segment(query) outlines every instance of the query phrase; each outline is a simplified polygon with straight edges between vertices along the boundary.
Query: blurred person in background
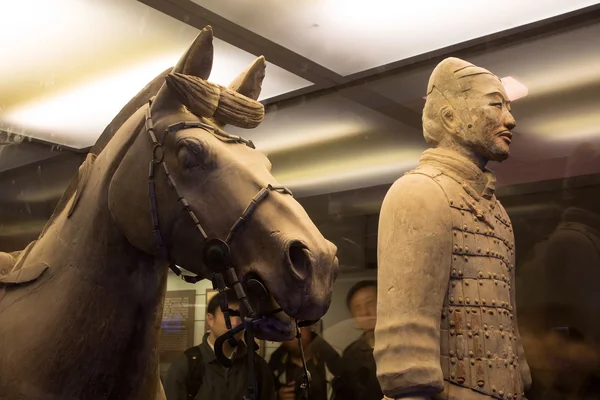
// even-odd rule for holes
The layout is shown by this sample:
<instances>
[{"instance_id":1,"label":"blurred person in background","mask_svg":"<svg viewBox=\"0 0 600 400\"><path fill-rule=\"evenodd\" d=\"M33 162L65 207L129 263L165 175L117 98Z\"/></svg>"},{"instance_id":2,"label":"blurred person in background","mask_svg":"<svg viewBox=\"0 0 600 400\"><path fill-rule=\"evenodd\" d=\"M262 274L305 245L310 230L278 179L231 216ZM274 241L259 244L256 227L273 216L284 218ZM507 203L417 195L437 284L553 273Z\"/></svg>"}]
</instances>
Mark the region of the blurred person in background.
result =
<instances>
[{"instance_id":1,"label":"blurred person in background","mask_svg":"<svg viewBox=\"0 0 600 400\"><path fill-rule=\"evenodd\" d=\"M357 325L362 332L361 336L347 347L342 356L342 370L339 378L334 381L334 395L336 400L380 400L384 397L376 375L376 366L373 354L374 342L374 332L377 315L377 282L373 280L365 280L357 283L348 291L346 303Z\"/></svg>"},{"instance_id":2,"label":"blurred person in background","mask_svg":"<svg viewBox=\"0 0 600 400\"><path fill-rule=\"evenodd\" d=\"M304 393L300 386L302 382L301 378L304 373L298 339L289 340L282 343L271 356L269 363L274 375L277 388L278 400L328 400L328 386L327 371L335 377L339 375L341 368L341 357L335 349L309 327L301 327L301 339L304 350L307 368L311 377L311 386L307 397L303 397Z\"/></svg>"},{"instance_id":3,"label":"blurred person in background","mask_svg":"<svg viewBox=\"0 0 600 400\"><path fill-rule=\"evenodd\" d=\"M164 387L167 400L241 400L247 391L247 348L242 341L243 331L235 336L239 343L237 347L233 348L225 341L223 348L224 354L231 359L233 363L232 367L228 369L221 365L215 356L214 347L216 339L228 331L223 314L219 305L219 295L214 295L208 303L206 313L206 320L211 330L204 335L202 343L189 349L172 363L168 371ZM276 399L273 377L265 360L256 353L254 358L259 400L272 400ZM241 322L238 312L240 303L232 290L227 293L231 321L232 327L238 326Z\"/></svg>"}]
</instances>

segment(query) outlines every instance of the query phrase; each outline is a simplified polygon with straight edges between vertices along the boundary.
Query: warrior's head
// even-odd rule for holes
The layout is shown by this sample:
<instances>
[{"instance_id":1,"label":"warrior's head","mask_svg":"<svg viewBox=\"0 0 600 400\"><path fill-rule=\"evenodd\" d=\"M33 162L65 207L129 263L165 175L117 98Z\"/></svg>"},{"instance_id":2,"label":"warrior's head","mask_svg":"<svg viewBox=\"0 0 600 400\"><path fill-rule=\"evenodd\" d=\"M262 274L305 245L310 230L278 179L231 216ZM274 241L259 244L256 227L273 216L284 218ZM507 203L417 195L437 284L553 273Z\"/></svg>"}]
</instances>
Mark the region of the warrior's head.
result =
<instances>
[{"instance_id":1,"label":"warrior's head","mask_svg":"<svg viewBox=\"0 0 600 400\"><path fill-rule=\"evenodd\" d=\"M446 58L436 66L429 80L427 91L427 97L423 113L424 138L431 147L442 147L454 149L474 160L482 167L489 161L504 161L508 156L512 135L510 131L515 127L516 123L511 113L511 105L502 83L498 77L484 69L457 58Z\"/></svg>"}]
</instances>

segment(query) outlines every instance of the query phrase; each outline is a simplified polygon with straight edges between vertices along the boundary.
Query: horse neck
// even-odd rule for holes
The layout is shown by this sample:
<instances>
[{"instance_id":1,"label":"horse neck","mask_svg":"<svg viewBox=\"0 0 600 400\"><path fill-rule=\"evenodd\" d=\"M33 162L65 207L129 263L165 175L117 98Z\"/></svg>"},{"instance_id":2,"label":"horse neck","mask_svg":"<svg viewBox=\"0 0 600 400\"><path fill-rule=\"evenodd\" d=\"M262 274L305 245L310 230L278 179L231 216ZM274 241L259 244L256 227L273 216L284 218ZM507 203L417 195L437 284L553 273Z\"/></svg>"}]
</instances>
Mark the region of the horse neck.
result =
<instances>
[{"instance_id":1,"label":"horse neck","mask_svg":"<svg viewBox=\"0 0 600 400\"><path fill-rule=\"evenodd\" d=\"M68 200L65 207L54 216L52 221L38 240L28 257L33 261L40 261L49 265L53 274L65 274L76 279L83 276L86 282L101 286L110 287L113 297L126 301L128 306L135 307L143 303L145 312L152 314L161 308L166 286L167 266L166 262L160 262L131 245L120 231L112 217L108 204L108 193L112 178L126 153L130 150L142 125L146 106L142 107L123 125L95 160L86 160L87 165L79 171L79 183L77 189L81 194ZM87 286L77 283L77 288L67 290L85 290ZM72 214L68 215L70 209L77 198L77 203Z\"/></svg>"}]
</instances>

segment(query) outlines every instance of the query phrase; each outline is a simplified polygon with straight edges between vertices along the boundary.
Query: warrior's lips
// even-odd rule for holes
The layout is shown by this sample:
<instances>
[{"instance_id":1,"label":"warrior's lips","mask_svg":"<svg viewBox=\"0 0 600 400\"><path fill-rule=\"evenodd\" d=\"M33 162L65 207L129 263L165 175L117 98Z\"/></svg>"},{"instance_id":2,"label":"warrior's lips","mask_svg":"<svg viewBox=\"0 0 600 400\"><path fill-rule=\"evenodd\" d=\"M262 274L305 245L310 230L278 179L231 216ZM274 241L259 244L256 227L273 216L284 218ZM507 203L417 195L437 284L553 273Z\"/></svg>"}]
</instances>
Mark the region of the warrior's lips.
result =
<instances>
[{"instance_id":1,"label":"warrior's lips","mask_svg":"<svg viewBox=\"0 0 600 400\"><path fill-rule=\"evenodd\" d=\"M505 140L509 145L512 141L512 133L509 131L503 131L498 134L498 136Z\"/></svg>"}]
</instances>

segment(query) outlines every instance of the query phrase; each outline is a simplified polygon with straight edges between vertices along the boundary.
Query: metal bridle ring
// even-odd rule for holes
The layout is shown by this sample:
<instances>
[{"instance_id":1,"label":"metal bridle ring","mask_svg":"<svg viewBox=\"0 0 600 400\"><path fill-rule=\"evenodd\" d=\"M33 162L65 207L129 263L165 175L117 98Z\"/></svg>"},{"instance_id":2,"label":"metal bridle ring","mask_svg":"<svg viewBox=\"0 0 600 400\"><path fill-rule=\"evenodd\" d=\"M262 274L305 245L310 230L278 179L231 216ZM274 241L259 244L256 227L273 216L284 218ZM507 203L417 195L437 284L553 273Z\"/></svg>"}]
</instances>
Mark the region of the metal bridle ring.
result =
<instances>
[{"instance_id":1,"label":"metal bridle ring","mask_svg":"<svg viewBox=\"0 0 600 400\"><path fill-rule=\"evenodd\" d=\"M163 145L160 143L155 143L153 146L152 153L153 161L155 164L159 164L163 162L164 160L164 152ZM158 148L159 149L161 150L157 152ZM157 154L161 156L159 158Z\"/></svg>"}]
</instances>

